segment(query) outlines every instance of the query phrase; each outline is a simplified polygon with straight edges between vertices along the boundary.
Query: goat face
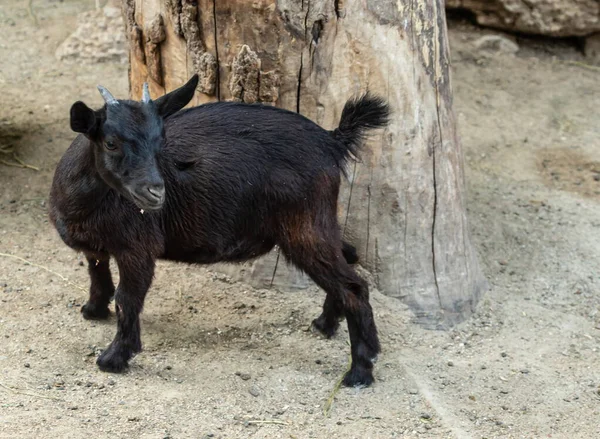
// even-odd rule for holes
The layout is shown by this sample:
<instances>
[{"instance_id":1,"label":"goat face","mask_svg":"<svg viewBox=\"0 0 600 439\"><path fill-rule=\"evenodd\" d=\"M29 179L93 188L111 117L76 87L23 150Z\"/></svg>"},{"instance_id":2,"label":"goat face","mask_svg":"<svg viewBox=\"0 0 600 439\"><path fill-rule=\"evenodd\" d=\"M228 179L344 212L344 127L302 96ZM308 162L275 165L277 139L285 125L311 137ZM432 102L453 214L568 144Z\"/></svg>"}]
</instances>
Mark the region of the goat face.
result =
<instances>
[{"instance_id":1,"label":"goat face","mask_svg":"<svg viewBox=\"0 0 600 439\"><path fill-rule=\"evenodd\" d=\"M76 102L72 105L70 113L70 122L72 130L83 134L88 138L94 151L95 166L98 173L105 183L132 202L141 209L150 211L161 209L165 200L165 186L157 162L157 157L164 144L164 119L187 105L193 97L198 81L198 76L194 75L185 85L153 101L150 97L147 84L144 84L144 92L141 102L126 100L117 100L102 86L97 87L107 104L101 109L94 111L81 101Z\"/></svg>"}]
</instances>

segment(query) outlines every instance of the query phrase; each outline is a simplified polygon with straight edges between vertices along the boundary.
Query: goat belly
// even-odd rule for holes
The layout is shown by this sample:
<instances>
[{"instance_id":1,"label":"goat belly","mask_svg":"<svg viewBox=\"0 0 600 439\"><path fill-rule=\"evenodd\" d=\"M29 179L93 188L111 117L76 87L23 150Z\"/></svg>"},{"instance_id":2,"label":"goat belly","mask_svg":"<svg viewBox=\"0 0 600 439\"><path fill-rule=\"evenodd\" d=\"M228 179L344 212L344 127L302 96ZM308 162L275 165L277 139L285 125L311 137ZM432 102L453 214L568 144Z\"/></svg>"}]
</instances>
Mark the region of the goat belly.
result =
<instances>
[{"instance_id":1,"label":"goat belly","mask_svg":"<svg viewBox=\"0 0 600 439\"><path fill-rule=\"evenodd\" d=\"M256 240L245 240L233 243L220 249L205 247L190 249L184 249L179 246L169 246L161 259L169 260L186 263L201 264L211 264L219 262L241 262L256 258L269 252L274 246L274 241L270 239L258 239Z\"/></svg>"}]
</instances>

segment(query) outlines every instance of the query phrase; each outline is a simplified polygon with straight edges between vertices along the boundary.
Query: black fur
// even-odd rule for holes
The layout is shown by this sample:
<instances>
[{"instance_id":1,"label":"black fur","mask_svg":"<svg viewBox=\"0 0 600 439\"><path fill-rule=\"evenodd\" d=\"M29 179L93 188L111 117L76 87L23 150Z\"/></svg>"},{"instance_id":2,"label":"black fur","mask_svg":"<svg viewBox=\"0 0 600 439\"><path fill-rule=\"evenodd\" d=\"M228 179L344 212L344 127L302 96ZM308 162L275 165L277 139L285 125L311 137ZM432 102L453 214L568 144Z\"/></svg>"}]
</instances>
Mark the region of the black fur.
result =
<instances>
[{"instance_id":1,"label":"black fur","mask_svg":"<svg viewBox=\"0 0 600 439\"><path fill-rule=\"evenodd\" d=\"M130 358L142 349L138 317L153 278L156 258L204 265L221 261L239 262L259 257L279 245L287 260L306 272L327 293L322 315L313 323L325 336L333 336L341 318L346 317L351 339L353 365L345 380L346 385L368 385L373 381L371 360L379 353L379 341L370 305L367 283L348 265L358 260L355 248L341 239L337 215L337 202L341 172L350 153L355 153L365 130L385 125L389 109L381 99L368 96L349 102L344 109L339 127L330 133L301 115L275 107L228 102L211 103L180 111L192 98L197 82L196 75L186 85L149 104L123 100L94 112L79 101L71 109L71 127L80 133L58 163L50 195L50 218L66 245L87 255L91 280L90 299L81 310L85 318L105 318L108 314L108 304L114 293L118 327L115 339L96 361L102 370L117 372L124 370ZM114 257L119 268L120 282L115 292L108 265L109 256Z\"/></svg>"}]
</instances>

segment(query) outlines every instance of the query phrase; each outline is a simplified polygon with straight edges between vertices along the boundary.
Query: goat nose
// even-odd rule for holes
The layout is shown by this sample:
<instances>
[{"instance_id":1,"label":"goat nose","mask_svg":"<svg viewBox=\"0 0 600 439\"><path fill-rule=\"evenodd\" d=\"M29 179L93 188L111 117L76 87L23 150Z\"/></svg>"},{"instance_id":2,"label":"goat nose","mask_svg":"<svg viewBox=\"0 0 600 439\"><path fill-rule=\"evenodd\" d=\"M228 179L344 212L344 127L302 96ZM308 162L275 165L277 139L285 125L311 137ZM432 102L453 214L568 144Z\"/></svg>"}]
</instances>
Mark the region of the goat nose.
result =
<instances>
[{"instance_id":1,"label":"goat nose","mask_svg":"<svg viewBox=\"0 0 600 439\"><path fill-rule=\"evenodd\" d=\"M151 195L156 198L158 199L162 199L165 193L165 188L163 184L159 184L161 185L156 185L150 186L147 188Z\"/></svg>"}]
</instances>

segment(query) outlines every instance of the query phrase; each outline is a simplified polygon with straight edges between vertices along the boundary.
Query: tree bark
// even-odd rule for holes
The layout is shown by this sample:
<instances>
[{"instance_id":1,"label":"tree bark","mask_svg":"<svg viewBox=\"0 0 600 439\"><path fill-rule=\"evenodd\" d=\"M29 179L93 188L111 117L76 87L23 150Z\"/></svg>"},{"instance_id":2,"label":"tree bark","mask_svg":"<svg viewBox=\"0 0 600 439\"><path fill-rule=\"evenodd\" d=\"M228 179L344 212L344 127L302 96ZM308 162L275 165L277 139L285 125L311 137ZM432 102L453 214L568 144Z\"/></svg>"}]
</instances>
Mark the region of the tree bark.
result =
<instances>
[{"instance_id":1,"label":"tree bark","mask_svg":"<svg viewBox=\"0 0 600 439\"><path fill-rule=\"evenodd\" d=\"M268 103L299 112L330 130L337 126L345 100L367 90L385 96L394 112L390 127L371 136L364 146L361 161L349 166L349 181L344 182L340 196L339 217L345 239L357 246L362 266L371 273L378 289L385 294L404 300L413 310L418 321L427 326L441 328L454 324L471 313L487 283L483 277L471 241L467 223L462 154L453 116L444 4L443 0L399 2L388 0L122 0L130 46L130 81L132 98L140 99L142 83L148 80L153 98L182 85L193 73L200 73L201 83L192 105L215 100L236 100ZM306 276L284 263L277 250L257 261L240 266L219 265L232 277L260 287L305 288L310 284Z\"/></svg>"}]
</instances>

